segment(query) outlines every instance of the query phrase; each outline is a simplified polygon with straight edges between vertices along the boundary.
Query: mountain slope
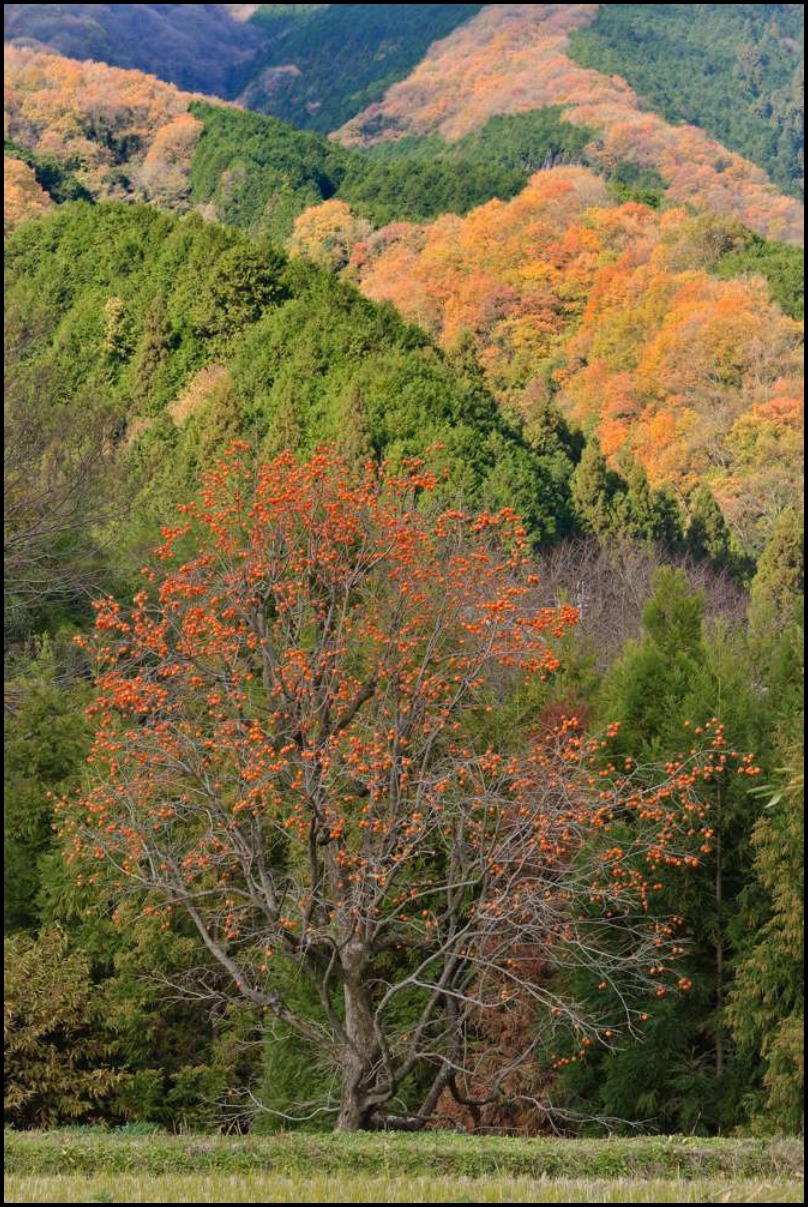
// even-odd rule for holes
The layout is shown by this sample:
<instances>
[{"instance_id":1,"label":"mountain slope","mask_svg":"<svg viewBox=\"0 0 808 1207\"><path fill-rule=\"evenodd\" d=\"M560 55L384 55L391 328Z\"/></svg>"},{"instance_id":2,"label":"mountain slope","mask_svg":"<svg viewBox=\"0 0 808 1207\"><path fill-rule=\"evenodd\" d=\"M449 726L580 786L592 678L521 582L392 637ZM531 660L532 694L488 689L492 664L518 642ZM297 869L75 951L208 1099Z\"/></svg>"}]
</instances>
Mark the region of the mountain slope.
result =
<instances>
[{"instance_id":1,"label":"mountain slope","mask_svg":"<svg viewBox=\"0 0 808 1207\"><path fill-rule=\"evenodd\" d=\"M702 481L708 481L741 541L756 549L779 510L801 491L802 435L801 324L782 314L755 267L765 263L765 244L731 219L615 202L601 179L584 168L541 171L512 202L492 201L463 218L447 215L424 227L397 223L356 241L347 270L371 297L389 300L450 349L470 333L492 387L502 400L521 409L529 425L532 409L551 396L570 419L598 435L606 453L617 463L628 452L643 465L654 485L672 484L683 499ZM303 249L315 254L328 229L327 210L332 201L298 220L295 234ZM793 262L793 284L801 277L801 252L782 248Z\"/></svg>"},{"instance_id":2,"label":"mountain slope","mask_svg":"<svg viewBox=\"0 0 808 1207\"><path fill-rule=\"evenodd\" d=\"M389 84L404 77L420 61L432 42L443 37L481 10L481 4L333 4L329 5L260 5L249 26L265 35L265 41L242 83L239 99L245 105L273 115L298 126L328 133L381 97Z\"/></svg>"},{"instance_id":3,"label":"mountain slope","mask_svg":"<svg viewBox=\"0 0 808 1207\"><path fill-rule=\"evenodd\" d=\"M597 131L589 149L594 158L612 168L622 160L657 169L673 199L733 215L768 237L798 241L802 239L804 215L799 202L781 195L762 170L723 147L694 126L673 126L644 109L625 81L580 66L568 56L570 34L592 23L599 6L588 4L541 5L505 4L486 7L478 16L432 48L410 77L390 88L384 99L344 126L338 136L350 146L438 132L450 142L483 125L493 114L520 113L546 105L561 104L564 119Z\"/></svg>"},{"instance_id":4,"label":"mountain slope","mask_svg":"<svg viewBox=\"0 0 808 1207\"><path fill-rule=\"evenodd\" d=\"M262 40L260 34L250 25L237 21L226 10L227 6L216 4L4 4L4 38L19 45L49 50L79 61L90 59L124 68L131 68L150 73L183 89L204 91L224 96L233 96L237 77L253 59Z\"/></svg>"},{"instance_id":5,"label":"mountain slope","mask_svg":"<svg viewBox=\"0 0 808 1207\"><path fill-rule=\"evenodd\" d=\"M471 336L499 401L518 408L529 426L536 402L555 393L570 418L597 432L613 462L628 453L640 460L655 485L674 485L686 499L698 477L709 479L743 545L757 549L779 507L799 489L801 406L795 365L797 329L777 311L763 282L745 276L762 271L788 310L797 314L801 261L796 249L767 245L728 218L688 219L681 211L618 203L619 190L583 167L540 171L520 193L528 163L551 159L576 130L545 110L499 118L449 145L427 139L388 157L348 148L260 115L201 100L141 74L7 47L10 153L30 159L14 168L8 184L11 222L35 215L53 197L149 199L164 209L191 209L289 245L332 269L346 270L370 297L389 299L451 351ZM465 220L445 213L429 226L406 224L455 208L462 212L497 193L503 199L473 210Z\"/></svg>"},{"instance_id":6,"label":"mountain slope","mask_svg":"<svg viewBox=\"0 0 808 1207\"><path fill-rule=\"evenodd\" d=\"M333 440L354 458L385 455L396 461L438 445L454 489L471 498L520 508L536 535L548 536L569 526L568 493L502 413L477 377L450 363L425 334L316 266L286 261L282 253L193 215L180 220L143 205L78 204L62 207L52 217L21 227L6 244L7 403L11 410L31 408L47 422L88 426L114 423L123 489L165 517L170 502L192 489L200 463L219 455L228 438L247 435L267 452L288 446L308 450Z\"/></svg>"},{"instance_id":7,"label":"mountain slope","mask_svg":"<svg viewBox=\"0 0 808 1207\"><path fill-rule=\"evenodd\" d=\"M6 45L4 49L5 85L4 99L6 138L36 158L71 173L90 196L102 198L158 198L165 204L181 205L187 194L191 156L203 126L187 112L194 97L141 72L108 67L101 63L78 63L71 59Z\"/></svg>"},{"instance_id":8,"label":"mountain slope","mask_svg":"<svg viewBox=\"0 0 808 1207\"><path fill-rule=\"evenodd\" d=\"M502 123L452 147L418 143L405 157L384 158L345 148L314 133L297 130L273 118L195 97L142 73L5 46L7 154L33 167L38 184L56 200L87 198L149 200L169 210L202 207L207 216L280 241L289 236L294 218L308 205L337 195L355 205L362 216L380 224L399 218L422 220L446 211L463 212L494 196L510 197L526 184L532 167L579 154L587 135L560 119L557 111L537 111L515 139ZM29 211L13 199L25 175L19 167L9 195L11 226ZM68 176L74 192L65 192Z\"/></svg>"},{"instance_id":9,"label":"mountain slope","mask_svg":"<svg viewBox=\"0 0 808 1207\"><path fill-rule=\"evenodd\" d=\"M729 147L762 166L781 189L801 198L803 189L804 117L803 76L804 13L802 4L602 4L593 23L571 35L570 54L581 65L624 77L644 102L671 122L692 122Z\"/></svg>"},{"instance_id":10,"label":"mountain slope","mask_svg":"<svg viewBox=\"0 0 808 1207\"><path fill-rule=\"evenodd\" d=\"M4 37L17 45L56 52L77 60L91 59L150 73L183 89L234 99L297 125L323 131L333 129L379 98L390 83L405 76L420 60L432 41L444 36L481 9L481 4L222 5L218 4L4 4Z\"/></svg>"}]
</instances>

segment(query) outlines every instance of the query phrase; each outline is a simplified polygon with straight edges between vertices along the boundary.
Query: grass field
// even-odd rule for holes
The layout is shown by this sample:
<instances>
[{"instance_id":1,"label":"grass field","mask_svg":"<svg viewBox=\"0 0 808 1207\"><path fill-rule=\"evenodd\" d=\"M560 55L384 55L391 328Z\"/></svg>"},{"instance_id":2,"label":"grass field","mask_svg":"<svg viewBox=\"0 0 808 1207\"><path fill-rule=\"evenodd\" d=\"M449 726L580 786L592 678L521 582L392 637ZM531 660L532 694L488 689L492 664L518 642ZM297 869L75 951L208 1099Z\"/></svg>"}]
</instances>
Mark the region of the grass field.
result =
<instances>
[{"instance_id":1,"label":"grass field","mask_svg":"<svg viewBox=\"0 0 808 1207\"><path fill-rule=\"evenodd\" d=\"M372 1203L728 1203L803 1202L802 1186L784 1179L761 1182L749 1179L680 1180L672 1179L592 1179L588 1180L487 1178L483 1179L428 1177L381 1179L366 1176L358 1179L347 1176L283 1178L270 1174L202 1176L204 1175L126 1175L115 1179L79 1176L13 1177L6 1179L5 1201L23 1203L82 1203L86 1202L161 1203Z\"/></svg>"},{"instance_id":2,"label":"grass field","mask_svg":"<svg viewBox=\"0 0 808 1207\"><path fill-rule=\"evenodd\" d=\"M802 1147L797 1141L701 1140L679 1137L597 1140L480 1138L442 1134L331 1136L294 1134L266 1138L137 1136L112 1133L5 1134L5 1201L33 1203L76 1202L307 1202L311 1203L368 1202L613 1202L803 1202Z\"/></svg>"}]
</instances>

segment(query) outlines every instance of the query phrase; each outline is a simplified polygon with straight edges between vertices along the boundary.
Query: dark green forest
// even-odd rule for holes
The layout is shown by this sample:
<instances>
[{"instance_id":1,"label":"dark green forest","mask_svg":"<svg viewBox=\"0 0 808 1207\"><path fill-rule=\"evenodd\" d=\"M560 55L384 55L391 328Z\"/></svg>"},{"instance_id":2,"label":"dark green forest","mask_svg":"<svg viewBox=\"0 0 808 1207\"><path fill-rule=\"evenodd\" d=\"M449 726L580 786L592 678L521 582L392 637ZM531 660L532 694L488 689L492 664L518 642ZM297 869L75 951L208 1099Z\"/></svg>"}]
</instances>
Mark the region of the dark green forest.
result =
<instances>
[{"instance_id":1,"label":"dark green forest","mask_svg":"<svg viewBox=\"0 0 808 1207\"><path fill-rule=\"evenodd\" d=\"M475 15L482 6L478 4L327 4L319 5L261 5L249 24L268 38L242 85L244 102L250 107L269 113L300 127L328 133L383 96L389 85L406 76L427 51L429 45ZM297 72L273 76L273 70L293 63Z\"/></svg>"}]
</instances>

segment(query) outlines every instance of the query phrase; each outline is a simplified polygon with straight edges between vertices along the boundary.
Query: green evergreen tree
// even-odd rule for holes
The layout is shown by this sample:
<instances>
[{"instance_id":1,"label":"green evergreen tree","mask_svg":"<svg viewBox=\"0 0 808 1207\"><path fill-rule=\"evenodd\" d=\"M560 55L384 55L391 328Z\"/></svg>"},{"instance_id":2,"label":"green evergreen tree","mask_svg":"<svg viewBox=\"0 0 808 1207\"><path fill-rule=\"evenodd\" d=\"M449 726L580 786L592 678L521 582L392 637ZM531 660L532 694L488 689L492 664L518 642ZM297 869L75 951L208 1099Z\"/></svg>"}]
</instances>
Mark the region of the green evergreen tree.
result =
<instances>
[{"instance_id":1,"label":"green evergreen tree","mask_svg":"<svg viewBox=\"0 0 808 1207\"><path fill-rule=\"evenodd\" d=\"M356 384L351 387L345 404L338 444L340 451L351 464L360 465L375 455L367 417L367 413L361 388Z\"/></svg>"},{"instance_id":2,"label":"green evergreen tree","mask_svg":"<svg viewBox=\"0 0 808 1207\"><path fill-rule=\"evenodd\" d=\"M671 492L665 489L651 489L645 469L627 454L623 459L620 466L626 485L626 491L617 510L617 517L626 534L636 538L657 542L672 550L679 545L682 538L681 520L678 506Z\"/></svg>"},{"instance_id":3,"label":"green evergreen tree","mask_svg":"<svg viewBox=\"0 0 808 1207\"><path fill-rule=\"evenodd\" d=\"M164 294L159 292L148 306L144 314L142 332L135 355L133 392L135 400L147 405L154 397L157 377L169 354L171 331Z\"/></svg>"},{"instance_id":4,"label":"green evergreen tree","mask_svg":"<svg viewBox=\"0 0 808 1207\"><path fill-rule=\"evenodd\" d=\"M755 1125L762 1130L778 1132L801 1132L804 1122L804 735L804 713L794 719L800 731L782 751L789 765L781 772L779 789L764 789L765 808L753 832L755 888L744 916L748 934L755 938L738 968L727 1015L739 1044L761 1054L765 1065L762 1092L752 1100Z\"/></svg>"},{"instance_id":5,"label":"green evergreen tree","mask_svg":"<svg viewBox=\"0 0 808 1207\"><path fill-rule=\"evenodd\" d=\"M747 882L751 863L750 836L758 811L747 790L751 780L723 773L715 776L707 789L714 835L698 866L680 874L668 873L654 907L683 918L682 937L686 951L678 965L685 991L647 1002L643 1040L610 1053L594 1052L564 1073L561 1086L581 1112L603 1114L662 1130L707 1133L737 1125L743 1119L743 1100L755 1058L734 1048L723 1013L737 944L738 898ZM759 737L759 705L753 693L742 642L730 632L704 633L704 595L691 591L684 571L663 567L654 578L654 593L644 611L645 638L629 642L622 657L605 675L597 704L600 720L621 722L617 750L638 760L664 758L699 740L700 724L716 715L726 722L728 740L747 750ZM597 993L594 983L581 990Z\"/></svg>"},{"instance_id":6,"label":"green evergreen tree","mask_svg":"<svg viewBox=\"0 0 808 1207\"><path fill-rule=\"evenodd\" d=\"M281 252L266 246L255 248L240 242L221 255L201 288L192 316L197 331L204 337L217 337L220 344L247 325L256 322L268 308L281 302L288 294L281 277L287 260Z\"/></svg>"},{"instance_id":7,"label":"green evergreen tree","mask_svg":"<svg viewBox=\"0 0 808 1207\"><path fill-rule=\"evenodd\" d=\"M54 848L53 817L53 797L72 788L80 775L89 748L91 731L83 712L89 696L87 683L59 676L49 641L44 640L38 658L27 666L23 677L8 684L7 710L4 720L4 931L35 930L40 920L43 859Z\"/></svg>"},{"instance_id":8,"label":"green evergreen tree","mask_svg":"<svg viewBox=\"0 0 808 1207\"><path fill-rule=\"evenodd\" d=\"M780 628L792 620L796 603L804 593L804 517L798 510L790 508L783 511L776 522L769 540L758 562L757 570L751 588L751 617L753 625L775 625Z\"/></svg>"},{"instance_id":9,"label":"green evergreen tree","mask_svg":"<svg viewBox=\"0 0 808 1207\"><path fill-rule=\"evenodd\" d=\"M596 536L602 543L620 532L619 518L625 498L625 486L619 476L608 465L596 437L589 437L571 480L571 495L573 508L581 526Z\"/></svg>"},{"instance_id":10,"label":"green evergreen tree","mask_svg":"<svg viewBox=\"0 0 808 1207\"><path fill-rule=\"evenodd\" d=\"M708 560L718 570L732 570L736 564L729 527L712 493L706 485L700 485L693 493L689 502L689 516L686 534L686 547L695 558Z\"/></svg>"}]
</instances>

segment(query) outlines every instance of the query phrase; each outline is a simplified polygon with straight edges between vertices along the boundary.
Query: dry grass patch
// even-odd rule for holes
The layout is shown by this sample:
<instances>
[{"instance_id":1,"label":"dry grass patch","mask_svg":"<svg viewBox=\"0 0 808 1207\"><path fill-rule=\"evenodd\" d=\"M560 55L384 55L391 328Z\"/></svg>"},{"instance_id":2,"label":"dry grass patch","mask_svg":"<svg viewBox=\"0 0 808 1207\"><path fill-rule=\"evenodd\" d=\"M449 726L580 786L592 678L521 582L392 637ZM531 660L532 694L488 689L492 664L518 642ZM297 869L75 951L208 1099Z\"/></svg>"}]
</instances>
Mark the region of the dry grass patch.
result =
<instances>
[{"instance_id":1,"label":"dry grass patch","mask_svg":"<svg viewBox=\"0 0 808 1207\"><path fill-rule=\"evenodd\" d=\"M204 367L194 374L177 398L170 402L166 409L174 424L179 427L201 408L214 392L225 386L229 381L229 371L224 365L211 364Z\"/></svg>"}]
</instances>

